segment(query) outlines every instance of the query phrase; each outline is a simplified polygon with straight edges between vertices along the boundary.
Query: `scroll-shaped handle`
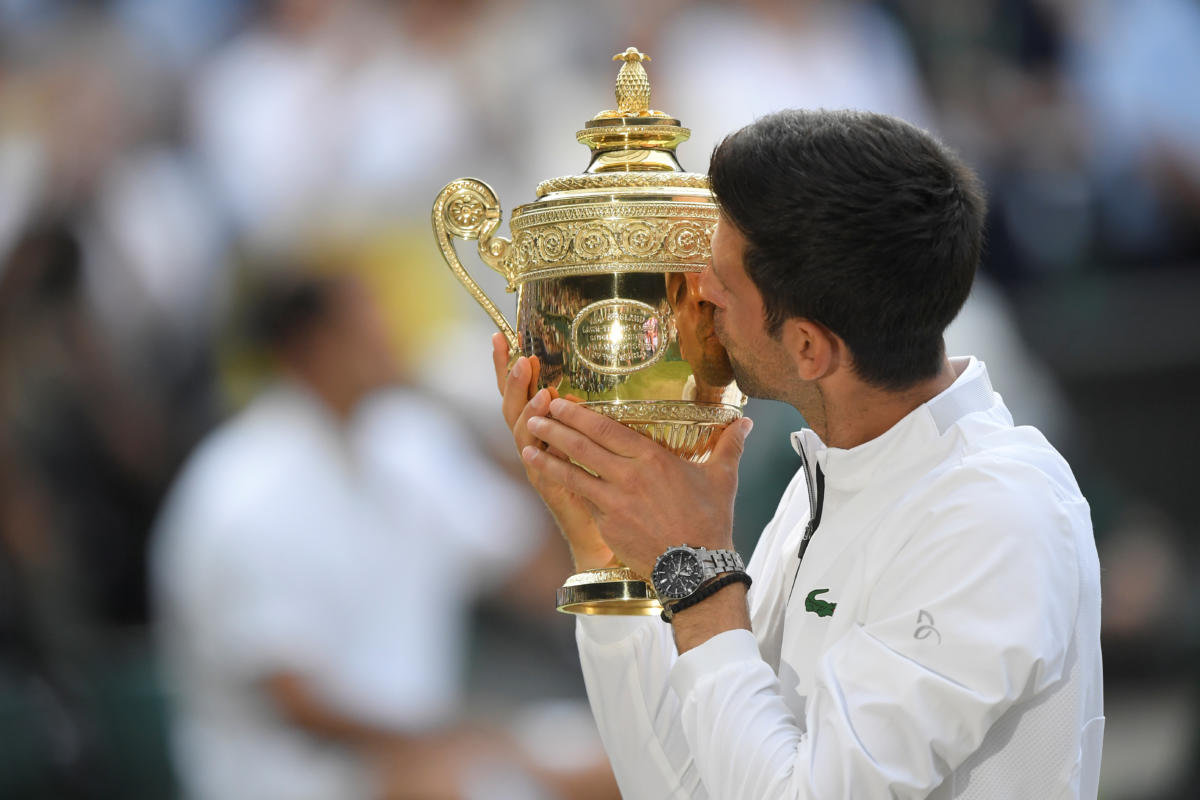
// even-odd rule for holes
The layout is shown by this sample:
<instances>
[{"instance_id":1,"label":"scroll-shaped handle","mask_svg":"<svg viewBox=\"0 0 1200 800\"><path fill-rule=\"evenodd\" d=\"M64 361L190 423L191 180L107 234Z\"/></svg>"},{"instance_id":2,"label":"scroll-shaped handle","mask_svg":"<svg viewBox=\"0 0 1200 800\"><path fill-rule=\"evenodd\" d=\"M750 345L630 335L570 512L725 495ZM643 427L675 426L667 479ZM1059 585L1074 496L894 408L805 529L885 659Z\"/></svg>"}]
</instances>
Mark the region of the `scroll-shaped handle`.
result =
<instances>
[{"instance_id":1,"label":"scroll-shaped handle","mask_svg":"<svg viewBox=\"0 0 1200 800\"><path fill-rule=\"evenodd\" d=\"M476 179L466 178L450 182L438 194L432 210L432 224L442 255L455 276L489 315L506 338L512 353L518 352L518 338L512 326L474 279L470 275L459 260L453 245L454 236L466 240L479 239L478 251L481 259L488 267L503 275L511 288L513 279L505 267L505 259L511 244L509 239L493 235L501 221L501 207L493 189L485 183Z\"/></svg>"}]
</instances>

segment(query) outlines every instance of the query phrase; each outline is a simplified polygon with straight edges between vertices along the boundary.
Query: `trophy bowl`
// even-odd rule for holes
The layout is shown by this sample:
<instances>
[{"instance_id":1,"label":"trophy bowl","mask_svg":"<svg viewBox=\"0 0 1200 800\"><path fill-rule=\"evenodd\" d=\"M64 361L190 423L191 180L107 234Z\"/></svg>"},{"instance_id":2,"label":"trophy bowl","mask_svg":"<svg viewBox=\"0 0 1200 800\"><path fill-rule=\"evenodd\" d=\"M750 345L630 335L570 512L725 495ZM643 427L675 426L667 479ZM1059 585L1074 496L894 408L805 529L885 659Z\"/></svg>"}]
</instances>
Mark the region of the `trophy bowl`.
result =
<instances>
[{"instance_id":1,"label":"trophy bowl","mask_svg":"<svg viewBox=\"0 0 1200 800\"><path fill-rule=\"evenodd\" d=\"M741 415L745 398L736 385L727 354L715 335L711 306L699 297L697 277L707 266L718 212L705 175L684 172L674 151L691 133L666 113L649 109L650 83L641 62L649 58L630 47L613 58L623 62L616 82L617 109L596 114L575 137L593 153L585 173L546 180L537 186L535 201L515 208L509 224L511 239L496 235L503 214L496 193L484 182L469 177L448 183L433 202L432 223L439 247L450 269L507 337L511 356L537 356L541 364L538 388L548 387L647 436L685 459L705 461L722 430ZM659 613L661 607L650 584L621 564L572 575L558 592L557 609L569 613L638 615ZM515 328L465 270L454 247L454 239L477 240L480 260L507 280L507 290L517 294Z\"/></svg>"}]
</instances>

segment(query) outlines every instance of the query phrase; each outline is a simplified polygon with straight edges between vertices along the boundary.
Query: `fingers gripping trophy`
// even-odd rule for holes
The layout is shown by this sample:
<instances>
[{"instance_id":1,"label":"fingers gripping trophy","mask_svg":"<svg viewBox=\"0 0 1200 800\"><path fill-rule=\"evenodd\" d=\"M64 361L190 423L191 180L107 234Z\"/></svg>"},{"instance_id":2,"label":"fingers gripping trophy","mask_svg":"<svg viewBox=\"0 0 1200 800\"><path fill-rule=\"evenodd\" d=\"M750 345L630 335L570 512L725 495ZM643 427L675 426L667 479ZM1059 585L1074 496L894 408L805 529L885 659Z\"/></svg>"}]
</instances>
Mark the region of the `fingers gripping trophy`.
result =
<instances>
[{"instance_id":1,"label":"fingers gripping trophy","mask_svg":"<svg viewBox=\"0 0 1200 800\"><path fill-rule=\"evenodd\" d=\"M691 133L676 118L649 108L650 83L642 63L650 58L631 47L613 58L622 62L616 82L617 108L596 114L575 137L591 150L591 161L584 173L547 180L536 186L536 201L514 208L510 224L511 239L496 235L502 215L499 201L487 183L471 178L452 181L437 195L431 216L435 235L447 265L507 338L510 359L535 356L537 388L581 403L649 437L686 460L705 461L724 428L741 416L745 398L735 384L729 359L715 335L711 306L698 297L696 275L706 268L718 212L705 175L683 171L674 151ZM660 613L661 607L651 585L619 562L571 576L557 594L558 609L567 613L636 615ZM454 247L454 239L477 240L480 260L507 280L507 291L516 293L516 326L512 325L464 268Z\"/></svg>"}]
</instances>

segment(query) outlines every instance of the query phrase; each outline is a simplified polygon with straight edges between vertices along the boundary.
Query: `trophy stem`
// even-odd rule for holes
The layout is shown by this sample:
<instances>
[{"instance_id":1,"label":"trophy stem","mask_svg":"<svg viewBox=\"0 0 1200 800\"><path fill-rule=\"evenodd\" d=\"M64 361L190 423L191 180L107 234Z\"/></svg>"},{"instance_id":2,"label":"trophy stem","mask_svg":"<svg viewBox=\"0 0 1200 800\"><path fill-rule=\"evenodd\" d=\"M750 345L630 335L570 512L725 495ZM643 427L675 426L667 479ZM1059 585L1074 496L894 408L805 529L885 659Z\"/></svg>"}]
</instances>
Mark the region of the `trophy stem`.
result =
<instances>
[{"instance_id":1,"label":"trophy stem","mask_svg":"<svg viewBox=\"0 0 1200 800\"><path fill-rule=\"evenodd\" d=\"M658 615L662 609L656 594L651 586L626 567L617 565L598 569L587 570L571 576L557 592L557 610L564 613L588 615L618 615L627 616Z\"/></svg>"}]
</instances>

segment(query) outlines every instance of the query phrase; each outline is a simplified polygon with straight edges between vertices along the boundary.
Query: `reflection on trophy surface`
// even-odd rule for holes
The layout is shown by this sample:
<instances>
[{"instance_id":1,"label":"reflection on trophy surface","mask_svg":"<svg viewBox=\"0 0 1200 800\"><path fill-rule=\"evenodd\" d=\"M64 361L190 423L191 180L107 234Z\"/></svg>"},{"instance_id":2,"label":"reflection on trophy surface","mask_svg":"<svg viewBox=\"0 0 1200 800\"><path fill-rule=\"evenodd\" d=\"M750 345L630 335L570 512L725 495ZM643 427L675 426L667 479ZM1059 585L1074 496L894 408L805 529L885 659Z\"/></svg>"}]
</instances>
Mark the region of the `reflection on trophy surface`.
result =
<instances>
[{"instance_id":1,"label":"reflection on trophy surface","mask_svg":"<svg viewBox=\"0 0 1200 800\"><path fill-rule=\"evenodd\" d=\"M740 404L740 392L735 384L731 363L727 352L717 337L714 320L714 306L699 297L699 276L694 273L671 273L666 276L668 298L675 318L680 354L692 369L692 377L685 389L682 399L710 403L723 403Z\"/></svg>"},{"instance_id":2,"label":"reflection on trophy surface","mask_svg":"<svg viewBox=\"0 0 1200 800\"><path fill-rule=\"evenodd\" d=\"M436 197L432 217L434 232L449 267L507 337L511 355L537 356L541 364L539 388L549 387L648 436L684 458L704 461L725 426L740 417L745 398L735 384L728 357L715 334L711 306L698 297L698 274L706 267L718 212L704 175L682 171L674 149L690 135L677 119L649 108L650 83L641 61L650 58L631 48L613 58L622 61L616 84L617 109L599 112L575 137L593 153L585 173L543 181L536 189L537 201L516 207L510 222L511 239L495 235L503 213L494 192L484 182L468 178L450 182ZM558 607L566 612L594 614L658 614L659 604L650 586L622 565L573 575L559 592ZM515 327L505 317L465 270L454 248L454 239L477 240L480 259L507 279L509 291L517 294Z\"/></svg>"}]
</instances>

